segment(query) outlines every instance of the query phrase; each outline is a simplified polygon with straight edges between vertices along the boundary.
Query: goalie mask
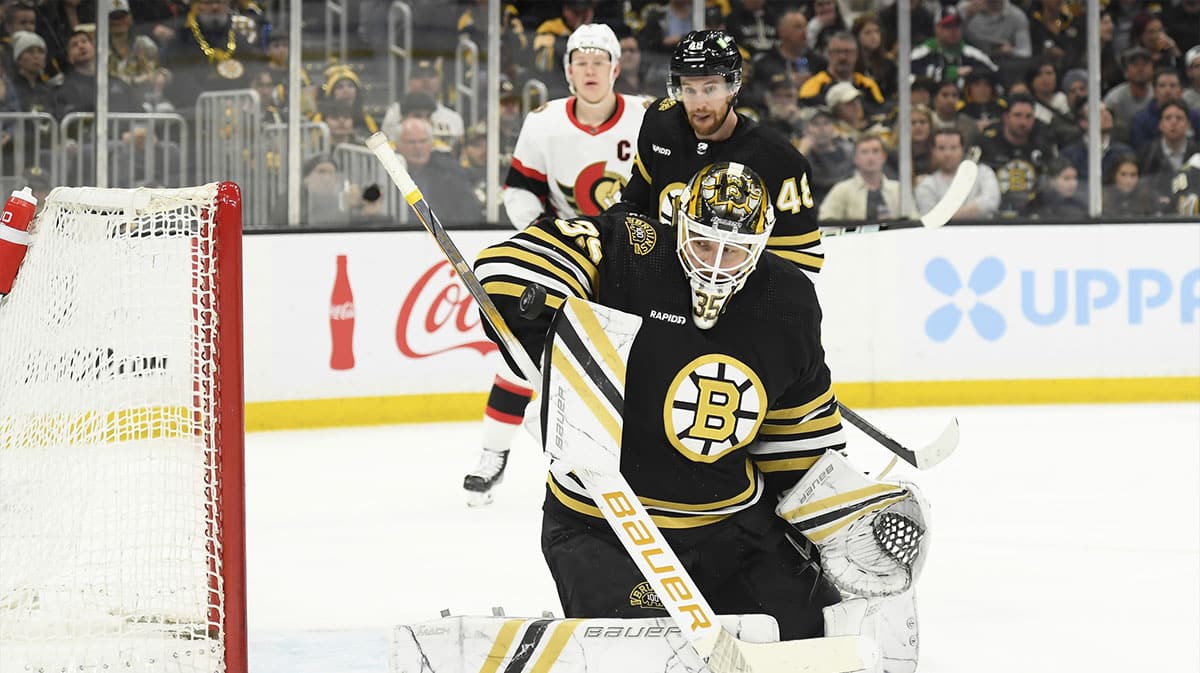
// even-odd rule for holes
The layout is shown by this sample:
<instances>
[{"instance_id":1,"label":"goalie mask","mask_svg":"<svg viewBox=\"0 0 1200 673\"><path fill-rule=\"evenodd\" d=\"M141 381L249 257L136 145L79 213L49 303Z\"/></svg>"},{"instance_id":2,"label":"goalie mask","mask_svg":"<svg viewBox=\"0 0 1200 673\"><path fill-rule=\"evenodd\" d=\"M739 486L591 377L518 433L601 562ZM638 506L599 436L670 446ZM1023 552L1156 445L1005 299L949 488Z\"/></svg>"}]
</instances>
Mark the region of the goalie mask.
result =
<instances>
[{"instance_id":1,"label":"goalie mask","mask_svg":"<svg viewBox=\"0 0 1200 673\"><path fill-rule=\"evenodd\" d=\"M766 245L775 221L773 209L769 202L769 193L760 177L743 164L723 162L706 166L689 181L674 204L673 223L677 232L677 254L691 286L693 298L693 322L701 329L710 329L723 312L730 297L742 287L755 268Z\"/></svg>"},{"instance_id":2,"label":"goalie mask","mask_svg":"<svg viewBox=\"0 0 1200 673\"><path fill-rule=\"evenodd\" d=\"M569 70L572 54L578 50L595 50L607 53L610 60L610 91L615 84L621 53L620 42L611 28L607 25L594 23L579 26L568 38L566 50L563 57L564 73L567 79L571 93L575 93L574 86L570 84L570 74Z\"/></svg>"}]
</instances>

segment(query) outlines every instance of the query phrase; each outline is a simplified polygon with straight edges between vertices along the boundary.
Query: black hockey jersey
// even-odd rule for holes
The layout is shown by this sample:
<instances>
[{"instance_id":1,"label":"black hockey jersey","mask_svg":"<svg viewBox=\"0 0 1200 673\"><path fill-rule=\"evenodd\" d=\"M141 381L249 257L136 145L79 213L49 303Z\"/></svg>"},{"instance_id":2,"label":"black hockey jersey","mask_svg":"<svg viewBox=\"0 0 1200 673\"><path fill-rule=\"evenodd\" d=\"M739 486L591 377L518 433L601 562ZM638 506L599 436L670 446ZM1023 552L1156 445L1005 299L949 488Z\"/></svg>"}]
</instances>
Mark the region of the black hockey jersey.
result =
<instances>
[{"instance_id":1,"label":"black hockey jersey","mask_svg":"<svg viewBox=\"0 0 1200 673\"><path fill-rule=\"evenodd\" d=\"M810 186L810 166L806 158L778 133L741 114L731 137L723 141L713 142L698 140L687 120L684 106L669 98L662 98L652 104L645 114L640 131L632 175L621 196L623 208L648 215L662 215L669 212L669 197L681 191L691 177L705 166L722 160L746 164L761 176L771 194L777 221L767 248L811 273L819 272L823 262L816 212Z\"/></svg>"},{"instance_id":2,"label":"black hockey jersey","mask_svg":"<svg viewBox=\"0 0 1200 673\"><path fill-rule=\"evenodd\" d=\"M1184 216L1200 216L1200 153L1192 157L1182 166L1180 171L1171 182L1173 214Z\"/></svg>"},{"instance_id":3,"label":"black hockey jersey","mask_svg":"<svg viewBox=\"0 0 1200 673\"><path fill-rule=\"evenodd\" d=\"M515 236L482 252L474 265L482 284L535 363L540 361L550 323L568 294L641 316L644 323L632 346L626 374L621 472L662 529L694 529L718 522L790 487L826 450L844 447L845 439L820 340L820 309L812 281L791 263L766 254L713 328L702 331L691 321L691 289L677 256L673 229L635 214L609 210L595 218L541 219ZM545 507L587 518L601 518L601 514L575 478L550 476ZM519 315L518 298L531 282L547 287L547 310L533 321Z\"/></svg>"},{"instance_id":4,"label":"black hockey jersey","mask_svg":"<svg viewBox=\"0 0 1200 673\"><path fill-rule=\"evenodd\" d=\"M1045 171L1046 162L1058 154L1047 133L1036 126L1028 142L1022 146L1013 145L1003 135L1002 122L986 128L979 136L975 146L969 151L969 157L992 168L996 175L1001 195L1001 204L999 214L1003 217L1015 217L1025 214L1039 187L1039 180Z\"/></svg>"}]
</instances>

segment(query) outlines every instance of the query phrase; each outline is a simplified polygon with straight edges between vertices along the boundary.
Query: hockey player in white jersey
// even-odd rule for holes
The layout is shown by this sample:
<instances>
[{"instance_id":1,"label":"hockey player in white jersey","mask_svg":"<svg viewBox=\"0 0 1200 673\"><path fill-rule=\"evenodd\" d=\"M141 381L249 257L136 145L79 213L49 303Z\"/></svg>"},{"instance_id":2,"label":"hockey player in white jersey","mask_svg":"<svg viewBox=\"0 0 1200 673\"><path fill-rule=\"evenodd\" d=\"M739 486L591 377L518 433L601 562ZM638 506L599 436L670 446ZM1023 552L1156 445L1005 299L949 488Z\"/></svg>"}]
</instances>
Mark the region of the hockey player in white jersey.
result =
<instances>
[{"instance_id":1,"label":"hockey player in white jersey","mask_svg":"<svg viewBox=\"0 0 1200 673\"><path fill-rule=\"evenodd\" d=\"M522 230L545 212L563 218L597 214L615 203L632 170L638 134L649 99L615 93L614 86L619 72L620 44L611 28L602 24L583 24L570 35L563 63L573 96L553 100L529 113L521 129L503 191L505 209L514 226ZM464 488L470 493L469 504L476 505L491 503L491 490L502 478L510 446L532 392L525 381L502 364L492 387L485 412L482 450L478 466L464 478Z\"/></svg>"}]
</instances>

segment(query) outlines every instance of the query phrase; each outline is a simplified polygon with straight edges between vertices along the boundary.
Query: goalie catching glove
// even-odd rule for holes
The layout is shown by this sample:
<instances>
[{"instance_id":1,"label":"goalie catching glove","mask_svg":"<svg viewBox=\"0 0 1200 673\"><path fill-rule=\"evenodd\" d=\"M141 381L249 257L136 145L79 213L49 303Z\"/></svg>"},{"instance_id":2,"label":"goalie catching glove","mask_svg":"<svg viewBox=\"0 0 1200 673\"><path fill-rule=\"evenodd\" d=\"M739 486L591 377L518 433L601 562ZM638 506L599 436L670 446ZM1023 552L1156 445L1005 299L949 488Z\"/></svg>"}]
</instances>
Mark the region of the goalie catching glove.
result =
<instances>
[{"instance_id":1,"label":"goalie catching glove","mask_svg":"<svg viewBox=\"0 0 1200 673\"><path fill-rule=\"evenodd\" d=\"M890 596L909 590L919 576L928 548L929 507L914 485L907 483L896 484L874 481L857 471L837 451L827 451L777 506L776 513L817 546L825 574L842 592L859 596Z\"/></svg>"}]
</instances>

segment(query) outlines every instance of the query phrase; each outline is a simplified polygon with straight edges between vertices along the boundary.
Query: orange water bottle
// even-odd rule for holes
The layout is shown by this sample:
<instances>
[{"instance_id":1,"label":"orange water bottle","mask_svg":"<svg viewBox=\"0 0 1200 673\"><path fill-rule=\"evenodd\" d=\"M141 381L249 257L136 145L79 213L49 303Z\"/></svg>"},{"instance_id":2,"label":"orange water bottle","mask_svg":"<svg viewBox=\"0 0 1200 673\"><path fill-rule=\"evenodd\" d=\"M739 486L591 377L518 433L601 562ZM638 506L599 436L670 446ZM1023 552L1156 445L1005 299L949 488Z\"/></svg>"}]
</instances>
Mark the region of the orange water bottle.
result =
<instances>
[{"instance_id":1,"label":"orange water bottle","mask_svg":"<svg viewBox=\"0 0 1200 673\"><path fill-rule=\"evenodd\" d=\"M37 201L30 188L27 187L19 191L14 191L5 204L0 219L0 296L8 294L11 290L18 270L25 256L30 238L28 230L36 211Z\"/></svg>"}]
</instances>

